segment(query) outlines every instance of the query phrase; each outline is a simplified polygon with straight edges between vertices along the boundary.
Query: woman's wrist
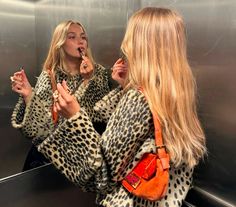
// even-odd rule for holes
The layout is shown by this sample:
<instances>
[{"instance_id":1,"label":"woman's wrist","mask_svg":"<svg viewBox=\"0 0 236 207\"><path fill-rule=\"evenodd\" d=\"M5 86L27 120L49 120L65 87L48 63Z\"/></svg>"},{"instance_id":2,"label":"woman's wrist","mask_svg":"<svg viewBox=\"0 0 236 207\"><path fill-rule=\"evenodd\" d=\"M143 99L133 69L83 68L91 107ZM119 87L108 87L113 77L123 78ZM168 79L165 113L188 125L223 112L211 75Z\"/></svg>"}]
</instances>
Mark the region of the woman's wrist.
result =
<instances>
[{"instance_id":1,"label":"woman's wrist","mask_svg":"<svg viewBox=\"0 0 236 207\"><path fill-rule=\"evenodd\" d=\"M86 86L88 83L90 79L84 79L83 82L84 85Z\"/></svg>"},{"instance_id":2,"label":"woman's wrist","mask_svg":"<svg viewBox=\"0 0 236 207\"><path fill-rule=\"evenodd\" d=\"M88 83L91 79L93 75L93 72L88 75L86 75L83 79L83 84L85 85L89 84Z\"/></svg>"},{"instance_id":3,"label":"woman's wrist","mask_svg":"<svg viewBox=\"0 0 236 207\"><path fill-rule=\"evenodd\" d=\"M26 105L28 104L32 96L32 88L28 95L22 96L24 100Z\"/></svg>"}]
</instances>

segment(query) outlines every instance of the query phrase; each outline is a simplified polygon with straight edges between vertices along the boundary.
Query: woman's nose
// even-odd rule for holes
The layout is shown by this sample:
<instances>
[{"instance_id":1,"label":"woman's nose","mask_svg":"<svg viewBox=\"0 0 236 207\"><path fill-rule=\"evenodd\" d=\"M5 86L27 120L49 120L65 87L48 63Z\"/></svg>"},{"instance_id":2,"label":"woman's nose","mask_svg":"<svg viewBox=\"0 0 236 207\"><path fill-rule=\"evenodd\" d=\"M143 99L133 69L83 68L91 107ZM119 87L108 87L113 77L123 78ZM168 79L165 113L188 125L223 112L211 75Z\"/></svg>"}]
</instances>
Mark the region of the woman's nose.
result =
<instances>
[{"instance_id":1,"label":"woman's nose","mask_svg":"<svg viewBox=\"0 0 236 207\"><path fill-rule=\"evenodd\" d=\"M82 37L78 37L77 40L78 43L83 43L83 38Z\"/></svg>"}]
</instances>

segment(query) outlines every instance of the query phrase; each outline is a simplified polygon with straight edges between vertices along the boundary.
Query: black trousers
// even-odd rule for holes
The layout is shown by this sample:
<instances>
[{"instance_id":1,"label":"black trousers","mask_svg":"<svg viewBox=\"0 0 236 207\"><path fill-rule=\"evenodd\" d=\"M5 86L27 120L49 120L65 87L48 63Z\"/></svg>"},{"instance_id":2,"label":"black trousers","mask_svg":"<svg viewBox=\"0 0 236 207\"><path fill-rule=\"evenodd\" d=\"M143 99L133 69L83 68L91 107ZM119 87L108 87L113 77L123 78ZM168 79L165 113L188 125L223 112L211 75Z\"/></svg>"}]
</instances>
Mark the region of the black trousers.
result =
<instances>
[{"instance_id":1,"label":"black trousers","mask_svg":"<svg viewBox=\"0 0 236 207\"><path fill-rule=\"evenodd\" d=\"M38 151L36 147L32 144L32 145L27 155L22 171L26 171L43 165L49 163L49 160L44 157L44 155L39 152Z\"/></svg>"}]
</instances>

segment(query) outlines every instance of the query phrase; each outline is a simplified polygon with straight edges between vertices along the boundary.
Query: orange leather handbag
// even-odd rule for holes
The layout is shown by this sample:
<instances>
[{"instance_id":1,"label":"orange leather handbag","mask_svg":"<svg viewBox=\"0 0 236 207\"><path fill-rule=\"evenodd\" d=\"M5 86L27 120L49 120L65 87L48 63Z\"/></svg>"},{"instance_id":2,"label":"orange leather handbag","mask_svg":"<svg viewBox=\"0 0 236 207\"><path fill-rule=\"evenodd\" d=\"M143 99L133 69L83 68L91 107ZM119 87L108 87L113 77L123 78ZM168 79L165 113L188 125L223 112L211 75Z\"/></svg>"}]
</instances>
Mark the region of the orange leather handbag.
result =
<instances>
[{"instance_id":1,"label":"orange leather handbag","mask_svg":"<svg viewBox=\"0 0 236 207\"><path fill-rule=\"evenodd\" d=\"M160 123L156 116L153 113L153 117L155 129L156 154L152 153L145 153L139 162L129 174L122 180L122 184L128 191L136 196L152 201L156 201L159 200L165 196L167 190L169 179L169 155L166 151L166 149L163 143Z\"/></svg>"}]
</instances>

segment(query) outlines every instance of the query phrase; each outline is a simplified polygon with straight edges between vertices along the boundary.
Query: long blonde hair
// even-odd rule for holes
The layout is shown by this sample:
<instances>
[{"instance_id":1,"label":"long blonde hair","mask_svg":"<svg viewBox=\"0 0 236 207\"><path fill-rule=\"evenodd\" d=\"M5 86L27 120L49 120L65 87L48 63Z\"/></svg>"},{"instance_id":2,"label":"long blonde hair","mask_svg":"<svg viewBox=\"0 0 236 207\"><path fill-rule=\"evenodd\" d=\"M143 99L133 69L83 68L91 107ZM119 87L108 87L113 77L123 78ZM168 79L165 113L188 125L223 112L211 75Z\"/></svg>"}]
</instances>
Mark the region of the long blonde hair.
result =
<instances>
[{"instance_id":1,"label":"long blonde hair","mask_svg":"<svg viewBox=\"0 0 236 207\"><path fill-rule=\"evenodd\" d=\"M48 54L43 66L43 70L49 70L53 72L54 73L57 68L61 69L66 72L68 72L67 66L65 60L65 53L63 47L62 47L66 40L67 35L69 28L72 24L76 24L80 26L85 34L86 34L86 32L82 24L81 23L70 20L63 22L58 25L57 26L54 31L51 42ZM87 54L87 55L92 62L94 62L90 48L88 45ZM88 40L87 38L87 42L88 44Z\"/></svg>"},{"instance_id":2,"label":"long blonde hair","mask_svg":"<svg viewBox=\"0 0 236 207\"><path fill-rule=\"evenodd\" d=\"M195 166L206 151L205 142L205 136L199 121L196 110L196 86L192 72L187 60L186 53L185 26L180 15L170 9L162 8L147 7L135 13L129 20L125 36L121 45L121 49L126 56L128 61L129 67L127 78L126 88L137 88L141 86L149 104L151 110L157 114L162 126L163 136L164 141L173 163L176 167L183 163L191 167Z\"/></svg>"}]
</instances>

